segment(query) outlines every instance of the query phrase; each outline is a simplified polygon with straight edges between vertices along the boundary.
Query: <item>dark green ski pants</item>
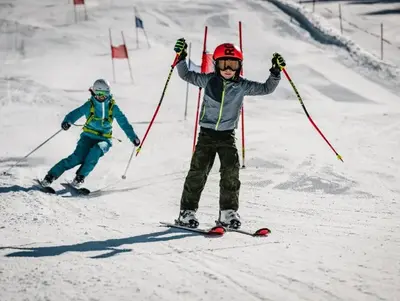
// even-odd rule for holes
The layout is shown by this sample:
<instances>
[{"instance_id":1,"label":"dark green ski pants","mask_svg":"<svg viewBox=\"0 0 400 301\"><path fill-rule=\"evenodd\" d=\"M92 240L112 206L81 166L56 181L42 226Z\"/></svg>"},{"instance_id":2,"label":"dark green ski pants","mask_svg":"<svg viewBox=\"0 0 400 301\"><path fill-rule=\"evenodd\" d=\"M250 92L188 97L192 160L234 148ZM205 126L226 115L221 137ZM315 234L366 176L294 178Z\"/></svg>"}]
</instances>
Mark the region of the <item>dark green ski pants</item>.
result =
<instances>
[{"instance_id":1,"label":"dark green ski pants","mask_svg":"<svg viewBox=\"0 0 400 301\"><path fill-rule=\"evenodd\" d=\"M235 142L235 136L233 131L216 131L209 129L201 128L200 131L196 148L191 161L190 169L186 178L181 199L181 210L197 210L201 194L206 183L208 175L213 165L217 153L220 160L220 193L219 202L220 210L232 209L236 211L239 206L239 192L240 188L239 171L239 162L238 153Z\"/></svg>"}]
</instances>

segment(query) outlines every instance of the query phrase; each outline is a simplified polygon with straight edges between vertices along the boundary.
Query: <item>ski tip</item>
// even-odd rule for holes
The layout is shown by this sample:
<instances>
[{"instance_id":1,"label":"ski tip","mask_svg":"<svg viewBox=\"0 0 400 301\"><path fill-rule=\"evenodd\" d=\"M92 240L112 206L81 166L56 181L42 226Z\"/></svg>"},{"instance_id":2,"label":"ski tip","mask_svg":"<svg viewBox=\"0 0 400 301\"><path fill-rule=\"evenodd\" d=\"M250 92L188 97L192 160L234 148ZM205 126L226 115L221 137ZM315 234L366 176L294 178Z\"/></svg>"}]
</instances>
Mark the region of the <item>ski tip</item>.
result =
<instances>
[{"instance_id":1,"label":"ski tip","mask_svg":"<svg viewBox=\"0 0 400 301\"><path fill-rule=\"evenodd\" d=\"M67 182L60 184L67 188L73 189L75 191L79 194L81 195L88 196L90 193L91 195L91 190L87 188L81 187L80 188L73 186L71 182Z\"/></svg>"},{"instance_id":2,"label":"ski tip","mask_svg":"<svg viewBox=\"0 0 400 301\"><path fill-rule=\"evenodd\" d=\"M35 180L34 178L34 182L36 182L40 187L39 186L40 190L41 190L46 193L51 194L56 194L55 188L54 190L52 187L48 186L47 187L43 186L41 181L40 180L36 178Z\"/></svg>"},{"instance_id":3,"label":"ski tip","mask_svg":"<svg viewBox=\"0 0 400 301\"><path fill-rule=\"evenodd\" d=\"M221 235L225 234L226 230L223 226L216 226L214 227L209 230L208 234L213 235Z\"/></svg>"},{"instance_id":4,"label":"ski tip","mask_svg":"<svg viewBox=\"0 0 400 301\"><path fill-rule=\"evenodd\" d=\"M47 193L52 194L56 194L56 192L53 188L49 187L45 190L47 190Z\"/></svg>"},{"instance_id":5,"label":"ski tip","mask_svg":"<svg viewBox=\"0 0 400 301\"><path fill-rule=\"evenodd\" d=\"M86 188L81 188L80 187L79 192L84 195L88 195L92 192L88 189Z\"/></svg>"},{"instance_id":6,"label":"ski tip","mask_svg":"<svg viewBox=\"0 0 400 301\"><path fill-rule=\"evenodd\" d=\"M258 230L252 235L255 236L268 236L271 232L271 230L267 228L262 228Z\"/></svg>"}]
</instances>

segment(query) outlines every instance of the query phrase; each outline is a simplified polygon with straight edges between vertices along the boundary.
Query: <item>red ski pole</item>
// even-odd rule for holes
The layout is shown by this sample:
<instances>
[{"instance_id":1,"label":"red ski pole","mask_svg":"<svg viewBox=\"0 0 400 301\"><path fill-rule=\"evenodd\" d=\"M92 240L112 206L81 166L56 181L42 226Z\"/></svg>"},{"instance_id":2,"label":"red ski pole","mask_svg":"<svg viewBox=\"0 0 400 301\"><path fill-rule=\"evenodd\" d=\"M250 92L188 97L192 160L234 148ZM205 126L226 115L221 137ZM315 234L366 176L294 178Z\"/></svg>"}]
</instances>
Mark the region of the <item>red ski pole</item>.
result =
<instances>
[{"instance_id":1,"label":"red ski pole","mask_svg":"<svg viewBox=\"0 0 400 301\"><path fill-rule=\"evenodd\" d=\"M336 155L339 160L343 162L343 161L342 157L338 154L331 144L324 135L312 119L307 110L299 93L291 78L290 77L285 68L281 68L286 77L291 85L307 117L311 123L317 131L329 146L331 149Z\"/></svg>"},{"instance_id":2,"label":"red ski pole","mask_svg":"<svg viewBox=\"0 0 400 301\"><path fill-rule=\"evenodd\" d=\"M137 148L135 157L136 156L139 154L139 153L149 132L161 106L163 99L165 95L166 90L171 77L174 69L179 59L180 53L177 53L175 57L174 61L169 72L164 88L162 92L160 100L157 106L152 118L139 147Z\"/></svg>"}]
</instances>

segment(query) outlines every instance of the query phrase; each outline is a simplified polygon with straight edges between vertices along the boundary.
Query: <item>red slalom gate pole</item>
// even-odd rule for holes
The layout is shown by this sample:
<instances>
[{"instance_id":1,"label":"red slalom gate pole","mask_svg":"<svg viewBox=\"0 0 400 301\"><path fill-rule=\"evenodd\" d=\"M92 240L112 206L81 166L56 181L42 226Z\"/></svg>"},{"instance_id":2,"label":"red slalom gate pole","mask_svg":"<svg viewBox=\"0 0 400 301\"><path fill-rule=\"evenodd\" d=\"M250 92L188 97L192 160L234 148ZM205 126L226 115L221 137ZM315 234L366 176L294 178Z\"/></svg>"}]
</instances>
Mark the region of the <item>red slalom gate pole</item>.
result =
<instances>
[{"instance_id":1,"label":"red slalom gate pole","mask_svg":"<svg viewBox=\"0 0 400 301\"><path fill-rule=\"evenodd\" d=\"M242 168L245 168L245 134L244 127L245 129L244 116L244 104L242 104L241 113L241 126L242 144ZM240 49L243 54L242 39L242 24L240 20L239 22L239 35ZM241 71L241 76L243 76L243 67Z\"/></svg>"},{"instance_id":2,"label":"red slalom gate pole","mask_svg":"<svg viewBox=\"0 0 400 301\"><path fill-rule=\"evenodd\" d=\"M198 95L197 106L195 122L194 129L194 133L192 149L192 153L194 153L196 145L197 131L198 124L199 120L199 116L200 104L201 94L202 88L199 88ZM206 44L207 40L208 28L209 27L205 26L204 37L203 44L202 63L202 68L204 63L205 65L204 57L206 53Z\"/></svg>"}]
</instances>

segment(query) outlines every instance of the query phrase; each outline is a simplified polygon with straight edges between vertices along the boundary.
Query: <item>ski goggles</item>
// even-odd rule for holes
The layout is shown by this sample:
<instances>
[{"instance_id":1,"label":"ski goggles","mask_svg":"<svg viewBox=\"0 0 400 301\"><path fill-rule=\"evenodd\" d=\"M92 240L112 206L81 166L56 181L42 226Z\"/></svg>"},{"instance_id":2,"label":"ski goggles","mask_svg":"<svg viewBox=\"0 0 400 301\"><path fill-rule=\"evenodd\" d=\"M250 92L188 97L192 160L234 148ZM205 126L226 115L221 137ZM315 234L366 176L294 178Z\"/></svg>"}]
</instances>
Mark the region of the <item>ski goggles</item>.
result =
<instances>
[{"instance_id":1,"label":"ski goggles","mask_svg":"<svg viewBox=\"0 0 400 301\"><path fill-rule=\"evenodd\" d=\"M220 70L224 71L229 69L233 71L236 71L240 69L241 67L241 63L239 60L227 59L218 59L216 62L217 68Z\"/></svg>"},{"instance_id":2,"label":"ski goggles","mask_svg":"<svg viewBox=\"0 0 400 301\"><path fill-rule=\"evenodd\" d=\"M101 102L106 100L109 96L110 95L108 91L96 91L95 93L94 91L94 96L96 99L97 100Z\"/></svg>"}]
</instances>

